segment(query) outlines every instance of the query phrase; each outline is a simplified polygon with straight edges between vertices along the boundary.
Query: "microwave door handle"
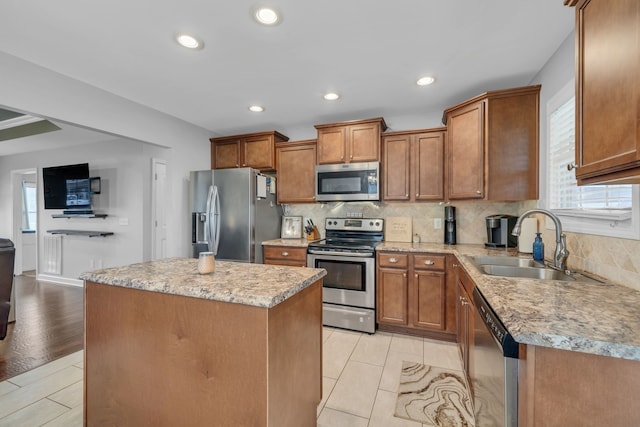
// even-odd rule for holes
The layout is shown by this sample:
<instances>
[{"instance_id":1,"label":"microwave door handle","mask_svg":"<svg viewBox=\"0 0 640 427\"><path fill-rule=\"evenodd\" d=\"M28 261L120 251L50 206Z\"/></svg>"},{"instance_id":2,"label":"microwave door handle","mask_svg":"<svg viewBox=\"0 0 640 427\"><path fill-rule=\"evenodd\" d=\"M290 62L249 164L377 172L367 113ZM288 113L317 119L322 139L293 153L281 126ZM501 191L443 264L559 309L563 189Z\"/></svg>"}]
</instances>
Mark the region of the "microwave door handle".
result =
<instances>
[{"instance_id":1,"label":"microwave door handle","mask_svg":"<svg viewBox=\"0 0 640 427\"><path fill-rule=\"evenodd\" d=\"M219 194L217 186L213 186L213 199L214 209L212 217L213 221L211 225L213 238L211 244L210 251L213 252L214 256L217 255L220 239L220 228L221 224L220 205Z\"/></svg>"}]
</instances>

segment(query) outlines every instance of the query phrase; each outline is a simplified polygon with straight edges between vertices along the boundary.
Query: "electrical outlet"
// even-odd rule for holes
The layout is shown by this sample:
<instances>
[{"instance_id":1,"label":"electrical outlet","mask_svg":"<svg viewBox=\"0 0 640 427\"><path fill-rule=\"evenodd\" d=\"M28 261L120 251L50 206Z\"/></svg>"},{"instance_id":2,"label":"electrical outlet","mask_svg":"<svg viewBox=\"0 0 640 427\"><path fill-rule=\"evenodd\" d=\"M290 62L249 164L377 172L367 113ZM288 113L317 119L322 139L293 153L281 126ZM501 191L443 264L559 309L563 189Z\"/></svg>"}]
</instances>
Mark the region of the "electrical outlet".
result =
<instances>
[{"instance_id":1,"label":"electrical outlet","mask_svg":"<svg viewBox=\"0 0 640 427\"><path fill-rule=\"evenodd\" d=\"M433 225L434 225L434 229L441 229L442 227L442 219L440 218L434 218Z\"/></svg>"}]
</instances>

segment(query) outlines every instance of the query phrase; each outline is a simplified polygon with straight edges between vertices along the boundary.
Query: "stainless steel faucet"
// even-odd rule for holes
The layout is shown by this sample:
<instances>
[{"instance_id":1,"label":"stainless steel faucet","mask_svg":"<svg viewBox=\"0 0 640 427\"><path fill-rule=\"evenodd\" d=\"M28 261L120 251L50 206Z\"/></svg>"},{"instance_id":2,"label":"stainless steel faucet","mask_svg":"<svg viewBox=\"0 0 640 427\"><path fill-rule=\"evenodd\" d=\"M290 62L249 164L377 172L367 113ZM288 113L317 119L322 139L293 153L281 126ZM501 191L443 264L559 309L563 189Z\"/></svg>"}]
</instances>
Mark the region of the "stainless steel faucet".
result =
<instances>
[{"instance_id":1,"label":"stainless steel faucet","mask_svg":"<svg viewBox=\"0 0 640 427\"><path fill-rule=\"evenodd\" d=\"M569 252L566 247L566 236L562 231L562 226L560 220L556 215L549 211L544 209L533 209L525 212L519 217L512 231L512 235L516 236L520 235L522 220L530 215L540 213L549 216L554 222L556 233L556 246L554 256L553 266L557 269L563 271L563 272L567 270L566 265Z\"/></svg>"}]
</instances>

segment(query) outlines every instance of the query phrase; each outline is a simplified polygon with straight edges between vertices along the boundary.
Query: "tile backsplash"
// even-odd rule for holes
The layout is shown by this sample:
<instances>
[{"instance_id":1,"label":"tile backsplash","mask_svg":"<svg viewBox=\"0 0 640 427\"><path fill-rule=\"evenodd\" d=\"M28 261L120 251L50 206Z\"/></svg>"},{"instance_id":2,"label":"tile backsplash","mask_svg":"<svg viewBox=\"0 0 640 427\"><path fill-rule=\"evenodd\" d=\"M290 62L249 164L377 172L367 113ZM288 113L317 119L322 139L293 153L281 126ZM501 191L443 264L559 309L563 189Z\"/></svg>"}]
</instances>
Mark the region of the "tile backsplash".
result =
<instances>
[{"instance_id":1,"label":"tile backsplash","mask_svg":"<svg viewBox=\"0 0 640 427\"><path fill-rule=\"evenodd\" d=\"M568 268L594 273L614 282L640 290L640 245L640 241L566 232L569 253ZM385 203L357 202L339 203L295 204L286 206L286 214L311 218L317 225L324 238L324 218L329 217L344 217L361 214L364 218L383 218L393 216L411 216L413 233L417 233L423 242L444 242L444 222L441 229L434 228L434 219L444 220L444 203ZM460 201L450 204L456 207L457 243L481 244L487 241L486 234L485 217L494 214L503 214L518 215L527 210L536 208L537 201L501 203L470 201ZM551 260L555 247L555 229L544 229L545 257ZM540 218L539 222L541 229L545 222Z\"/></svg>"}]
</instances>

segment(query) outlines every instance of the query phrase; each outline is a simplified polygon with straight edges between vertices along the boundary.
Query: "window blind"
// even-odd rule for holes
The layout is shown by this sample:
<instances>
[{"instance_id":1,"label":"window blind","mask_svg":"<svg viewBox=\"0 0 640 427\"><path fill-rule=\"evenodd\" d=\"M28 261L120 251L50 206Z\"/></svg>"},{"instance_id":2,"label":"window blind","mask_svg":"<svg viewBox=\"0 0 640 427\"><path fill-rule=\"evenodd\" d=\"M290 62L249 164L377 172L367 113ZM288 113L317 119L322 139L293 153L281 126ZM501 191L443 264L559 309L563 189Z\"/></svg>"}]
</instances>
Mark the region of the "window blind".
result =
<instances>
[{"instance_id":1,"label":"window blind","mask_svg":"<svg viewBox=\"0 0 640 427\"><path fill-rule=\"evenodd\" d=\"M575 161L575 98L573 97L551 112L549 122L549 130L550 208L558 210L570 210L599 211L594 213L604 214L603 210L612 213L617 212L621 214L632 209L632 185L609 185L577 186L574 170L567 170L567 165Z\"/></svg>"}]
</instances>

